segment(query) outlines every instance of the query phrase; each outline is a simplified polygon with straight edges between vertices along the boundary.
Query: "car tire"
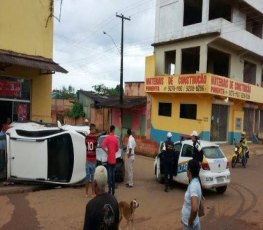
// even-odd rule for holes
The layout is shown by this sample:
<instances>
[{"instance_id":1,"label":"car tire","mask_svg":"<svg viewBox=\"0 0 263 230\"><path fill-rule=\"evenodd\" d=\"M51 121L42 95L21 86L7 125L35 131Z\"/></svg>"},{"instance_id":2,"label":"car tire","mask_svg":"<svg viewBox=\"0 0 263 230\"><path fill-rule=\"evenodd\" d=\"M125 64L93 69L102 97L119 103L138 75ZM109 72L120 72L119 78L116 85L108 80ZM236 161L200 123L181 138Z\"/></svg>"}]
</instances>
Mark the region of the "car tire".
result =
<instances>
[{"instance_id":1,"label":"car tire","mask_svg":"<svg viewBox=\"0 0 263 230\"><path fill-rule=\"evenodd\" d=\"M221 187L217 187L216 189L217 193L222 194L224 194L227 188L227 186L223 186Z\"/></svg>"},{"instance_id":2,"label":"car tire","mask_svg":"<svg viewBox=\"0 0 263 230\"><path fill-rule=\"evenodd\" d=\"M246 168L247 162L247 157L245 156L246 157L242 157L242 165L245 169Z\"/></svg>"},{"instance_id":3,"label":"car tire","mask_svg":"<svg viewBox=\"0 0 263 230\"><path fill-rule=\"evenodd\" d=\"M237 161L237 157L235 156L233 156L231 162L232 169L233 168L237 167L236 166Z\"/></svg>"},{"instance_id":4,"label":"car tire","mask_svg":"<svg viewBox=\"0 0 263 230\"><path fill-rule=\"evenodd\" d=\"M161 175L160 170L157 170L157 166L155 166L155 171L156 179L159 183L163 184L164 182L164 177Z\"/></svg>"}]
</instances>

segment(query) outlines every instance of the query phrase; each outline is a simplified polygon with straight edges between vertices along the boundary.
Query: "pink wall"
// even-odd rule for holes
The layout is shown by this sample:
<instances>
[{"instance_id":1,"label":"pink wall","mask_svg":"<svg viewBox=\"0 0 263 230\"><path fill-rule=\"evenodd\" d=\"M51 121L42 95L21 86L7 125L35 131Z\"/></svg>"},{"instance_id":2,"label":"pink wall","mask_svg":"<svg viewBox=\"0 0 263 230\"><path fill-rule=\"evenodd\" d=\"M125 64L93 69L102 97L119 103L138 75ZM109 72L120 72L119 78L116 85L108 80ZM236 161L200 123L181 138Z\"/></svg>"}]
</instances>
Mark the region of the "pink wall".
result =
<instances>
[{"instance_id":1,"label":"pink wall","mask_svg":"<svg viewBox=\"0 0 263 230\"><path fill-rule=\"evenodd\" d=\"M112 109L112 120L111 124L117 127L121 127L121 118L120 120L121 114L120 109Z\"/></svg>"},{"instance_id":2,"label":"pink wall","mask_svg":"<svg viewBox=\"0 0 263 230\"><path fill-rule=\"evenodd\" d=\"M146 109L145 105L144 107L138 108L133 109L131 112L127 111L125 111L132 114L132 129L136 130L140 130L141 124L141 116L144 115L145 115Z\"/></svg>"}]
</instances>

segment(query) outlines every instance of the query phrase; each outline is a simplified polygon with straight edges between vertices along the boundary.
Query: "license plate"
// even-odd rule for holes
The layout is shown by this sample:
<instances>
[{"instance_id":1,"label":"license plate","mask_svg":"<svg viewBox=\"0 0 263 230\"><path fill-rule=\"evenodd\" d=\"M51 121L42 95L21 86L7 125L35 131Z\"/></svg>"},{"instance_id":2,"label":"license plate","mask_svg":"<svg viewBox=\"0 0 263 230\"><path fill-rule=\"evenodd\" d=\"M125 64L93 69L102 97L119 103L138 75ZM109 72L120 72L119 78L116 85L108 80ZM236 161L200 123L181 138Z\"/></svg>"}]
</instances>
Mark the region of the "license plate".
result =
<instances>
[{"instance_id":1,"label":"license plate","mask_svg":"<svg viewBox=\"0 0 263 230\"><path fill-rule=\"evenodd\" d=\"M224 177L218 177L216 178L218 183L224 182Z\"/></svg>"}]
</instances>

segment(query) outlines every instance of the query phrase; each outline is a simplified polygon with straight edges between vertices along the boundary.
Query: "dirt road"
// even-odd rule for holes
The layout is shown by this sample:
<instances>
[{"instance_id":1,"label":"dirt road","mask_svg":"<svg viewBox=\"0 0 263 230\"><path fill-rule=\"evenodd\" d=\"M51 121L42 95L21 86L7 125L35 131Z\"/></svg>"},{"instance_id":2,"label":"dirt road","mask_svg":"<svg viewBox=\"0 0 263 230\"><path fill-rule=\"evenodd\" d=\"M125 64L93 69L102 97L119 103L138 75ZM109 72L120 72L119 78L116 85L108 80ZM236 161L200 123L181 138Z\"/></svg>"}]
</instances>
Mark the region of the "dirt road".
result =
<instances>
[{"instance_id":1,"label":"dirt road","mask_svg":"<svg viewBox=\"0 0 263 230\"><path fill-rule=\"evenodd\" d=\"M0 196L0 229L82 229L85 207L88 200L84 196L84 188L60 188L25 194L20 194L5 196ZM231 170L231 184L224 195L220 195L213 191L206 192L206 203L207 214L202 220L202 229L211 229L215 230L224 229L263 229L263 186L262 180L263 170L263 156L259 156L251 158L246 169L239 167ZM135 224L135 229L151 229L155 230L160 229L164 230L177 229L182 229L180 222L185 186L177 185L175 189L167 193L163 192L164 187L156 182L153 175L153 159L142 157L137 157L135 164L135 187L130 189L121 184L116 191L116 196L119 201L122 200L129 201L136 198L140 204L140 208L136 211ZM125 229L126 223L122 222L120 228Z\"/></svg>"}]
</instances>

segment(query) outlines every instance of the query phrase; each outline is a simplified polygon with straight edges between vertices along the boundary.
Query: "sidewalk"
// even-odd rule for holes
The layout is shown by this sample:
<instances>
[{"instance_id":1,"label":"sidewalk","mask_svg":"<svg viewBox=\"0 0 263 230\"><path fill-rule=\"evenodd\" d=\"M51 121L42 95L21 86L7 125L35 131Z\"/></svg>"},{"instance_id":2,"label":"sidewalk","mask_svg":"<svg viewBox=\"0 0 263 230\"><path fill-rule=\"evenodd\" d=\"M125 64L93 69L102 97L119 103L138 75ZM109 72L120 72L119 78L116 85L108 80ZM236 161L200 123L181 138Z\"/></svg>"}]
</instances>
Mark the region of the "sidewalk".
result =
<instances>
[{"instance_id":1,"label":"sidewalk","mask_svg":"<svg viewBox=\"0 0 263 230\"><path fill-rule=\"evenodd\" d=\"M249 146L250 156L254 156L263 155L263 145L261 144L249 144ZM234 152L234 147L235 149L234 145L225 144L221 144L223 145L220 145L220 149L221 148L228 159L229 160L231 160Z\"/></svg>"}]
</instances>

